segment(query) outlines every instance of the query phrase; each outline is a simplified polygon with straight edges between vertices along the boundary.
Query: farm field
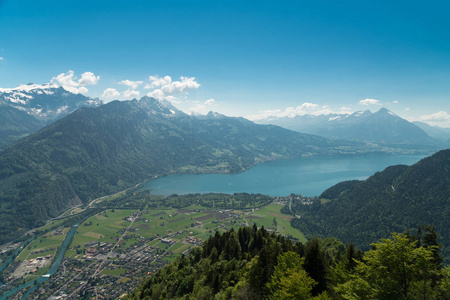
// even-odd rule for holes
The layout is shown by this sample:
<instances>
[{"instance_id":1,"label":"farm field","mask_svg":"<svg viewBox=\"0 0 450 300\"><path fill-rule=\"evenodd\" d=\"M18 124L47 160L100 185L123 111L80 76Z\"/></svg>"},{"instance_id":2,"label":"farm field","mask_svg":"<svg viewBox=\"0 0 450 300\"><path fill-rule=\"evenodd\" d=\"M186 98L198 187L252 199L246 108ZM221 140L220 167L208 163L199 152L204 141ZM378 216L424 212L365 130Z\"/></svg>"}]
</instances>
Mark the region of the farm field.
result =
<instances>
[{"instance_id":1,"label":"farm field","mask_svg":"<svg viewBox=\"0 0 450 300\"><path fill-rule=\"evenodd\" d=\"M80 225L70 247L65 256L73 256L75 251L79 254L84 253L94 243L102 243L115 244L122 237L120 242L114 250L120 253L131 250L144 242L148 246L157 248L161 251L169 251L176 255L201 243L186 242L190 238L205 240L216 231L223 232L232 228L236 230L241 226L252 226L254 222L259 227L263 226L267 229L286 235L303 242L307 241L299 230L290 227L291 216L280 213L282 205L276 204L270 204L252 212L252 210L215 210L198 205L185 207L181 209L171 208L147 209L140 212L136 209L107 209L91 217ZM160 242L162 238L170 239L171 243Z\"/></svg>"},{"instance_id":2,"label":"farm field","mask_svg":"<svg viewBox=\"0 0 450 300\"><path fill-rule=\"evenodd\" d=\"M257 210L253 213L243 218L250 224L256 223L258 227L264 226L267 230L273 230L278 233L284 235L293 237L297 239L302 242L306 242L307 240L301 232L297 229L290 226L290 221L294 216L283 214L280 211L282 205L272 203L262 208Z\"/></svg>"},{"instance_id":3,"label":"farm field","mask_svg":"<svg viewBox=\"0 0 450 300\"><path fill-rule=\"evenodd\" d=\"M229 210L212 209L199 205L192 205L182 209L168 208L146 209L140 212L136 209L107 209L89 218L80 224L67 252L64 256L81 260L89 248L101 244L107 244L118 253L125 253L142 244L152 247L161 252L169 251L167 259L171 261L177 256L194 246L201 245L201 241L205 240L216 231L223 232L232 228L236 230L242 226L252 226L254 222L259 227L264 226L267 230L290 236L303 242L307 241L302 233L290 226L291 216L280 213L281 205L272 203L259 209ZM20 261L32 259L42 256L54 255L64 239L69 228L58 228L36 239L25 248L15 260ZM59 220L47 225L46 227L58 225ZM169 243L161 242L162 238L170 239Z\"/></svg>"},{"instance_id":4,"label":"farm field","mask_svg":"<svg viewBox=\"0 0 450 300\"><path fill-rule=\"evenodd\" d=\"M119 193L109 197L102 198L99 207L93 207L91 213L87 211L84 221L67 222L63 219L52 221L38 230L45 233L38 236L19 254L15 261L15 269L23 262L21 276L10 272L17 282L37 279L48 271L50 264L32 270L36 258L50 260L54 259L70 228L76 224L76 231L66 251L61 265L48 284L55 287L67 281L60 290L77 290L81 281L84 285L91 276L95 276L105 286L117 286L126 291L127 286L136 285L145 277L178 258L182 254L187 255L191 249L202 245L203 241L218 232L222 233L231 229L237 230L241 227L255 224L259 227L263 226L269 231L273 231L302 242L306 241L302 233L290 225L291 215L282 214L280 210L287 200L273 199L260 195L240 194L228 195L222 194L194 195L165 197L150 195L146 196L138 193Z\"/></svg>"},{"instance_id":5,"label":"farm field","mask_svg":"<svg viewBox=\"0 0 450 300\"><path fill-rule=\"evenodd\" d=\"M22 261L26 259L30 259L38 257L45 256L49 254L53 255L57 247L59 247L65 238L67 230L61 230L59 234L48 233L38 238L33 241L16 257L16 261Z\"/></svg>"}]
</instances>

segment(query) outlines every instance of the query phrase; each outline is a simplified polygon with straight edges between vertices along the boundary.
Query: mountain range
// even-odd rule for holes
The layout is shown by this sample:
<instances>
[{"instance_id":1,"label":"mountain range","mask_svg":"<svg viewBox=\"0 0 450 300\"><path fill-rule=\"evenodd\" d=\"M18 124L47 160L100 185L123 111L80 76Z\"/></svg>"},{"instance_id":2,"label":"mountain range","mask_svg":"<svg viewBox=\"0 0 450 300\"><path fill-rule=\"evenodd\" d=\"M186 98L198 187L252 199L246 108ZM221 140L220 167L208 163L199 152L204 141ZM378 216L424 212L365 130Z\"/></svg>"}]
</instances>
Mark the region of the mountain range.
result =
<instances>
[{"instance_id":1,"label":"mountain range","mask_svg":"<svg viewBox=\"0 0 450 300\"><path fill-rule=\"evenodd\" d=\"M93 99L80 94L75 94L64 89L63 87L51 84L40 85L38 84L28 84L9 89L0 88L0 148L34 132L62 117L67 115L81 107L91 106L95 107L100 105L104 102L98 99Z\"/></svg>"},{"instance_id":2,"label":"mountain range","mask_svg":"<svg viewBox=\"0 0 450 300\"><path fill-rule=\"evenodd\" d=\"M145 96L142 100L116 101L94 108L84 107L7 147L0 151L0 221L2 225L0 232L0 243L17 236L19 228L29 229L58 214L69 207L87 202L97 197L109 194L137 184L154 176L178 173L221 173L240 172L260 162L286 157L318 155L331 155L361 151L364 143L330 140L322 137L294 132L274 125L259 125L242 118L232 118L213 113L199 118L185 114L168 104Z\"/></svg>"},{"instance_id":3,"label":"mountain range","mask_svg":"<svg viewBox=\"0 0 450 300\"><path fill-rule=\"evenodd\" d=\"M414 124L419 127L424 131L430 136L435 139L438 140L445 142L450 143L450 128L444 128L437 126L432 126L426 123L415 121Z\"/></svg>"},{"instance_id":4,"label":"mountain range","mask_svg":"<svg viewBox=\"0 0 450 300\"><path fill-rule=\"evenodd\" d=\"M0 89L0 147L9 144L0 151L0 243L20 235L19 228L29 229L73 206L85 203L97 197L105 195L130 187L155 176L179 173L225 173L240 172L260 162L287 157L321 155L351 154L383 151L383 147L358 141L345 141L296 132L273 125L259 125L243 118L232 118L212 112L204 116L187 115L167 102L145 97L140 100L115 101L102 105L100 100L69 92L58 86L29 84L13 89ZM416 126L383 109L376 113L362 112L345 117L347 124L373 124L372 127L411 130L408 134L398 135L398 139L390 138L383 142L423 143L428 140L432 145L435 141ZM337 120L345 116L327 116L327 120ZM358 132L358 125L354 125L354 137ZM375 130L370 140L376 140ZM363 115L366 122L358 122ZM320 120L324 116L310 120Z\"/></svg>"},{"instance_id":5,"label":"mountain range","mask_svg":"<svg viewBox=\"0 0 450 300\"><path fill-rule=\"evenodd\" d=\"M263 124L271 124L280 126L294 131L323 136L329 138L335 138L351 140L356 140L396 147L431 147L442 146L441 142L429 136L424 130L412 123L402 118L385 108L381 108L378 112L373 113L368 110L364 111L358 111L352 114L343 114L313 115L299 115L292 117L271 117L259 120L258 123Z\"/></svg>"}]
</instances>

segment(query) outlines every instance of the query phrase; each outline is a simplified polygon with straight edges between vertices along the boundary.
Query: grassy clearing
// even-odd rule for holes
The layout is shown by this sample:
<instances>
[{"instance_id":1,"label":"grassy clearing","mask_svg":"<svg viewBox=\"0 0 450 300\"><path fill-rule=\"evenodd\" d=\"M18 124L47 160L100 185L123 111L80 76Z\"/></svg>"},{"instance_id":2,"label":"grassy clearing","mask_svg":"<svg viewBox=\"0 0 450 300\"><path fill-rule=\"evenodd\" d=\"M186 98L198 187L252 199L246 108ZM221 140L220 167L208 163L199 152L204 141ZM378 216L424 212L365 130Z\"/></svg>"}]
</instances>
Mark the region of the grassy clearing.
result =
<instances>
[{"instance_id":1,"label":"grassy clearing","mask_svg":"<svg viewBox=\"0 0 450 300\"><path fill-rule=\"evenodd\" d=\"M170 251L174 252L174 253L180 248L186 244L180 243L176 243L169 248L167 249Z\"/></svg>"},{"instance_id":2,"label":"grassy clearing","mask_svg":"<svg viewBox=\"0 0 450 300\"><path fill-rule=\"evenodd\" d=\"M126 269L118 268L116 269L106 269L101 272L101 273L105 275L120 276L126 273Z\"/></svg>"},{"instance_id":3,"label":"grassy clearing","mask_svg":"<svg viewBox=\"0 0 450 300\"><path fill-rule=\"evenodd\" d=\"M160 241L156 239L152 241L147 245L151 246L155 246L160 243Z\"/></svg>"},{"instance_id":4,"label":"grassy clearing","mask_svg":"<svg viewBox=\"0 0 450 300\"><path fill-rule=\"evenodd\" d=\"M123 277L118 280L120 283L125 283L131 280L132 279L125 277Z\"/></svg>"},{"instance_id":5,"label":"grassy clearing","mask_svg":"<svg viewBox=\"0 0 450 300\"><path fill-rule=\"evenodd\" d=\"M119 209L113 210L109 209L91 217L81 224L78 228L70 247L79 246L83 247L87 243L96 241L101 242L114 243L121 234L121 230L126 228L130 223L122 219L129 216L136 210L126 209Z\"/></svg>"},{"instance_id":6,"label":"grassy clearing","mask_svg":"<svg viewBox=\"0 0 450 300\"><path fill-rule=\"evenodd\" d=\"M49 254L53 254L56 248L60 246L64 240L66 236L65 234L51 235L51 233L47 233L47 234L34 240L16 257L15 261L22 261L26 259L29 259L47 255ZM37 253L32 253L33 252L39 252Z\"/></svg>"},{"instance_id":7,"label":"grassy clearing","mask_svg":"<svg viewBox=\"0 0 450 300\"><path fill-rule=\"evenodd\" d=\"M302 242L306 242L307 240L299 230L291 227L290 222L293 216L283 214L279 211L283 206L276 204L270 204L258 210L257 210L252 214L245 217L246 220L251 227L255 222L258 227L264 226L267 230L268 229L276 230L276 232L289 236L293 236ZM251 217L257 217L256 219ZM275 218L276 224L274 221Z\"/></svg>"}]
</instances>

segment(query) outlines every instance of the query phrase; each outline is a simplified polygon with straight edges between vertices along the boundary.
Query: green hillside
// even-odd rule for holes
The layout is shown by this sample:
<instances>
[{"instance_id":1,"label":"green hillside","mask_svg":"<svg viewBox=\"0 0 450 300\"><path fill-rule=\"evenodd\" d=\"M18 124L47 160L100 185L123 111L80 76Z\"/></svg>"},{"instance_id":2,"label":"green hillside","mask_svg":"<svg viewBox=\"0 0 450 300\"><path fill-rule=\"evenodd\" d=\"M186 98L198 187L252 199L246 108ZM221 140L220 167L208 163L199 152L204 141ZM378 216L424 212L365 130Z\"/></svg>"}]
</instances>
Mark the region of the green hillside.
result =
<instances>
[{"instance_id":1,"label":"green hillside","mask_svg":"<svg viewBox=\"0 0 450 300\"><path fill-rule=\"evenodd\" d=\"M25 112L0 103L0 149L11 143L30 134L35 132L44 126L44 122L33 117Z\"/></svg>"},{"instance_id":2,"label":"green hillside","mask_svg":"<svg viewBox=\"0 0 450 300\"><path fill-rule=\"evenodd\" d=\"M211 172L226 173L242 171L260 162L275 159L300 155L334 154L354 150L358 143L331 141L315 136L297 133L274 126L257 125L245 119L211 115L205 118L198 118L187 115L154 99L145 97L139 101L115 101L97 108L82 108L36 133L0 151L0 221L2 225L0 232L0 244L58 214L68 207L85 203L92 199L133 186L156 175L164 175L176 173L206 173Z\"/></svg>"},{"instance_id":3,"label":"green hillside","mask_svg":"<svg viewBox=\"0 0 450 300\"><path fill-rule=\"evenodd\" d=\"M416 228L421 225L430 224L435 226L440 235L439 241L443 244L443 251L445 256L449 257L450 242L450 150L443 150L418 162L410 167L401 165L388 167L384 171L376 173L365 181L341 183L325 191L320 197L330 200L308 206L304 205L293 205L293 209L296 214L301 215L301 219L294 219L291 225L312 236L335 236L347 243L352 241L361 248L366 249L372 241L389 236L390 232L403 232L409 228Z\"/></svg>"},{"instance_id":4,"label":"green hillside","mask_svg":"<svg viewBox=\"0 0 450 300\"><path fill-rule=\"evenodd\" d=\"M253 226L216 234L203 243L203 247L192 249L188 256L182 256L147 279L126 299L444 299L450 295L448 270L442 269L439 262L435 257L438 250L435 246L435 232L427 232L421 240L414 236L399 234L393 234L391 239L386 239L374 244L374 249L364 253L354 248L353 243L345 247L338 239L328 239L320 240L316 238L304 244L299 242L295 244L279 235L269 233L264 229Z\"/></svg>"}]
</instances>

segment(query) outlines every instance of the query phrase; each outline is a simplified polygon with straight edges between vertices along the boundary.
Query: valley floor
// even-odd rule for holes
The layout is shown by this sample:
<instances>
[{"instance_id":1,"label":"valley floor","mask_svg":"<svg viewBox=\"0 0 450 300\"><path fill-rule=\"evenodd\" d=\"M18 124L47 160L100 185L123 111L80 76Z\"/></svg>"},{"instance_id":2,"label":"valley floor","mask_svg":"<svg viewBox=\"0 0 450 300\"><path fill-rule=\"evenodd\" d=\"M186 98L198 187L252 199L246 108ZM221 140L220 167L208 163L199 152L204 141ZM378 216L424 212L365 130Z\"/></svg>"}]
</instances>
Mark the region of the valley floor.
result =
<instances>
[{"instance_id":1,"label":"valley floor","mask_svg":"<svg viewBox=\"0 0 450 300\"><path fill-rule=\"evenodd\" d=\"M269 201L262 205L252 207L251 194L247 207L237 209L227 208L220 208L220 202L214 207L203 206L190 198L186 207L176 207L160 205L156 207L127 208L123 207L129 197L119 194L98 203L109 206L84 220L79 226L65 254L58 271L43 283L37 284L34 291L28 297L32 299L47 299L52 296L63 296L67 299L77 299L90 296L110 298L117 298L132 291L146 277L172 261L179 255L185 255L194 247L201 246L204 240L217 232L224 232L232 228L237 229L242 226L263 226L269 231L273 231L303 242L307 241L300 231L291 227L290 222L292 216L280 213L280 209L289 201L291 197L266 197ZM5 284L0 289L0 295L24 283L41 278L48 270L70 227L63 219L50 221L41 231L45 232L25 247L3 274ZM18 300L28 289L22 289L14 294ZM227 204L233 196L220 194L221 200L224 196ZM238 199L235 206L242 206Z\"/></svg>"}]
</instances>

